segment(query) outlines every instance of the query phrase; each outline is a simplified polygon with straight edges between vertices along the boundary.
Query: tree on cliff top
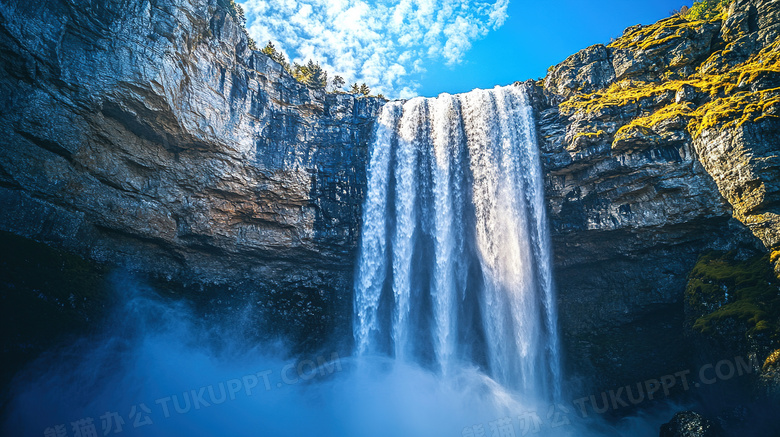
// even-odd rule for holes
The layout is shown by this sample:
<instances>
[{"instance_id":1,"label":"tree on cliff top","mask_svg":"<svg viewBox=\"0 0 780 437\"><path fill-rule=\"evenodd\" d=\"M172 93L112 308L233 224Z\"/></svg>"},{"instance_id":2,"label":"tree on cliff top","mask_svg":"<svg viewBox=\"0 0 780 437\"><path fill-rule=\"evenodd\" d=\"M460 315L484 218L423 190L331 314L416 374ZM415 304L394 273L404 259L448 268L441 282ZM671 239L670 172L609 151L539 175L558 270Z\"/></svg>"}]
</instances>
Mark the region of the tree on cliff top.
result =
<instances>
[{"instance_id":1,"label":"tree on cliff top","mask_svg":"<svg viewBox=\"0 0 780 437\"><path fill-rule=\"evenodd\" d=\"M242 7L233 0L228 0L225 5L230 13L236 21L242 30L245 35L247 39L248 48L251 50L259 50L255 42L251 37L248 32L246 28L246 16L244 11Z\"/></svg>"},{"instance_id":2,"label":"tree on cliff top","mask_svg":"<svg viewBox=\"0 0 780 437\"><path fill-rule=\"evenodd\" d=\"M359 86L357 82L351 85L349 93L352 94L362 94L365 96L369 96L370 94L370 89L367 85L366 83L360 84Z\"/></svg>"},{"instance_id":3,"label":"tree on cliff top","mask_svg":"<svg viewBox=\"0 0 780 437\"><path fill-rule=\"evenodd\" d=\"M341 76L337 75L332 79L331 85L332 83L332 91L337 92L335 91L340 91L343 86L345 85L345 81L344 80Z\"/></svg>"},{"instance_id":4,"label":"tree on cliff top","mask_svg":"<svg viewBox=\"0 0 780 437\"><path fill-rule=\"evenodd\" d=\"M326 89L329 83L328 78L328 73L321 67L319 63L310 60L305 64L294 63L291 67L283 53L276 48L272 41L268 41L265 47L260 51L279 64L298 81L309 87L316 89ZM344 79L340 76L335 76L332 82L333 92L338 91L345 83ZM355 89L354 93L358 93L363 92L354 84Z\"/></svg>"},{"instance_id":5,"label":"tree on cliff top","mask_svg":"<svg viewBox=\"0 0 780 437\"><path fill-rule=\"evenodd\" d=\"M328 73L317 63L311 60L302 65L295 62L291 67L283 53L278 50L271 40L265 47L260 51L278 63L299 82L309 87L316 89L325 89L328 84ZM338 88L344 85L344 80L339 76L334 77L334 87Z\"/></svg>"},{"instance_id":6,"label":"tree on cliff top","mask_svg":"<svg viewBox=\"0 0 780 437\"><path fill-rule=\"evenodd\" d=\"M289 63L283 53L279 52L270 40L265 47L260 51L281 65L284 69L292 74Z\"/></svg>"},{"instance_id":7,"label":"tree on cliff top","mask_svg":"<svg viewBox=\"0 0 780 437\"><path fill-rule=\"evenodd\" d=\"M310 73L309 82L306 84L317 89L326 89L328 82L328 76L326 71L320 67L319 63L314 63L311 59L307 64L307 68Z\"/></svg>"},{"instance_id":8,"label":"tree on cliff top","mask_svg":"<svg viewBox=\"0 0 780 437\"><path fill-rule=\"evenodd\" d=\"M304 65L302 65L295 63L293 67L293 76L300 82L312 88L319 89L324 89L327 85L328 82L327 77L327 72L321 68L320 64L310 60Z\"/></svg>"},{"instance_id":9,"label":"tree on cliff top","mask_svg":"<svg viewBox=\"0 0 780 437\"><path fill-rule=\"evenodd\" d=\"M731 3L731 0L702 0L694 3L692 7L688 11L686 17L692 20L709 20L717 16L726 7Z\"/></svg>"}]
</instances>

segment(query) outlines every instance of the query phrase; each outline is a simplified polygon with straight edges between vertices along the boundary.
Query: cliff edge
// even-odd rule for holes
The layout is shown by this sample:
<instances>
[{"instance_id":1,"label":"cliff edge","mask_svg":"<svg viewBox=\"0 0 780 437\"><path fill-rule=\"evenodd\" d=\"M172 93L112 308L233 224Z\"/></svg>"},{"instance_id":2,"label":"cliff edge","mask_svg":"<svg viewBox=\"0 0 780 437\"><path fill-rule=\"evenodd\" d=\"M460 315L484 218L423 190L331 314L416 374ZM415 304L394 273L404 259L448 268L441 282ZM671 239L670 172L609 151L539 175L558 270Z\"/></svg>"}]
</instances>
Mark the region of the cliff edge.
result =
<instances>
[{"instance_id":1,"label":"cliff edge","mask_svg":"<svg viewBox=\"0 0 780 437\"><path fill-rule=\"evenodd\" d=\"M683 333L690 332L690 320L707 314L692 314L687 304L698 297L685 295L689 274L702 255L716 250L743 260L769 252L776 272L780 272L777 253L780 242L780 50L780 2L764 0L736 0L707 20L679 13L649 26L633 26L607 45L595 45L573 55L550 70L545 80L534 83L555 253L562 330L571 372L594 376L588 383L606 389L688 368L697 352L698 337L683 339ZM709 311L734 302L726 293ZM762 309L770 313L769 303L752 302ZM777 345L778 338L766 341Z\"/></svg>"}]
</instances>

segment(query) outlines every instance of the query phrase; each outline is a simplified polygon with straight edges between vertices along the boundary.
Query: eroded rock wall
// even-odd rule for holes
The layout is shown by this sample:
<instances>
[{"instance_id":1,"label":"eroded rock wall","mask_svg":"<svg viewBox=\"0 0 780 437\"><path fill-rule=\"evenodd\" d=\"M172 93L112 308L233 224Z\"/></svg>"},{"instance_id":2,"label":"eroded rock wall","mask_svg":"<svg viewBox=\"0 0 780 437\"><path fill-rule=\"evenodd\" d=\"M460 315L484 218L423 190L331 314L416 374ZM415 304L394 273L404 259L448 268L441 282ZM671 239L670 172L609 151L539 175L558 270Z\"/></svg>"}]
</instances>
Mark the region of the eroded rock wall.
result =
<instances>
[{"instance_id":1,"label":"eroded rock wall","mask_svg":"<svg viewBox=\"0 0 780 437\"><path fill-rule=\"evenodd\" d=\"M299 83L265 55L247 49L247 39L228 10L216 0L108 0L104 1L56 0L33 2L11 0L0 2L0 131L0 229L69 249L88 258L200 290L221 290L214 296L258 294L257 303L279 320L286 320L291 330L329 331L337 324L348 324L353 261L365 180L367 143L381 100L309 89Z\"/></svg>"},{"instance_id":2,"label":"eroded rock wall","mask_svg":"<svg viewBox=\"0 0 780 437\"><path fill-rule=\"evenodd\" d=\"M557 65L535 89L555 255L562 334L571 374L589 375L585 385L607 389L687 368L692 346L683 340L683 296L688 274L701 253L709 249L736 250L744 254L776 249L780 144L778 91L780 2L762 0L738 0L716 19L699 22L677 15L648 26L634 26L610 44L588 47Z\"/></svg>"}]
</instances>

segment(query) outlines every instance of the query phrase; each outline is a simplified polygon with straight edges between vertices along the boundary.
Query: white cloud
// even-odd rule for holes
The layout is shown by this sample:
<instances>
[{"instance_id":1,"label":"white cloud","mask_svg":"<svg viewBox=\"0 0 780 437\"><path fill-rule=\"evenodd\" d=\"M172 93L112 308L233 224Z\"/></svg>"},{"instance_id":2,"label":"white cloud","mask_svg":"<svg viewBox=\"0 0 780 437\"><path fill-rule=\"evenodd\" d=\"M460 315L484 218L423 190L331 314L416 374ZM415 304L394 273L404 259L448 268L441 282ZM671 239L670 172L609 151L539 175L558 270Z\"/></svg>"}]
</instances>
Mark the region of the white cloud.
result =
<instances>
[{"instance_id":1,"label":"white cloud","mask_svg":"<svg viewBox=\"0 0 780 437\"><path fill-rule=\"evenodd\" d=\"M246 10L248 31L261 47L270 40L294 62L302 63L310 59L317 61L332 75L341 75L349 83L367 83L374 93L382 93L390 97L412 98L420 87L414 78L425 72L425 62L443 62L450 66L461 62L472 43L503 24L507 16L508 0L381 0L369 3L365 0L238 0Z\"/></svg>"}]
</instances>

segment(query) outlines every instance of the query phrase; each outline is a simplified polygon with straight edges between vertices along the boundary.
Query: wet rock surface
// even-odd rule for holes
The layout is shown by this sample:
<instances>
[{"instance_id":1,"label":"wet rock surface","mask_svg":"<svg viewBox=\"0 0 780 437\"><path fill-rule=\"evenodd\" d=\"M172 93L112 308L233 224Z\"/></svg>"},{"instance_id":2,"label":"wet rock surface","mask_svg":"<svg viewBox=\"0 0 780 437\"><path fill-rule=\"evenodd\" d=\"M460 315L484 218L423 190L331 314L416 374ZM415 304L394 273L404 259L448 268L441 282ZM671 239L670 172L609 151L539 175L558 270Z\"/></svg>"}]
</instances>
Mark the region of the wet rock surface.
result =
<instances>
[{"instance_id":1,"label":"wet rock surface","mask_svg":"<svg viewBox=\"0 0 780 437\"><path fill-rule=\"evenodd\" d=\"M63 0L43 2L4 1L0 6L0 100L0 127L4 133L0 142L0 229L73 251L89 259L118 266L194 290L213 290L212 301L256 294L259 305L287 331L326 331L348 323L352 268L365 180L367 145L374 119L383 100L327 93L302 86L265 55L248 50L246 37L228 10L216 0L107 1L95 2Z\"/></svg>"},{"instance_id":2,"label":"wet rock surface","mask_svg":"<svg viewBox=\"0 0 780 437\"><path fill-rule=\"evenodd\" d=\"M718 425L695 412L691 411L683 411L675 414L671 421L663 425L660 432L660 437L720 437L724 436L722 430Z\"/></svg>"}]
</instances>

